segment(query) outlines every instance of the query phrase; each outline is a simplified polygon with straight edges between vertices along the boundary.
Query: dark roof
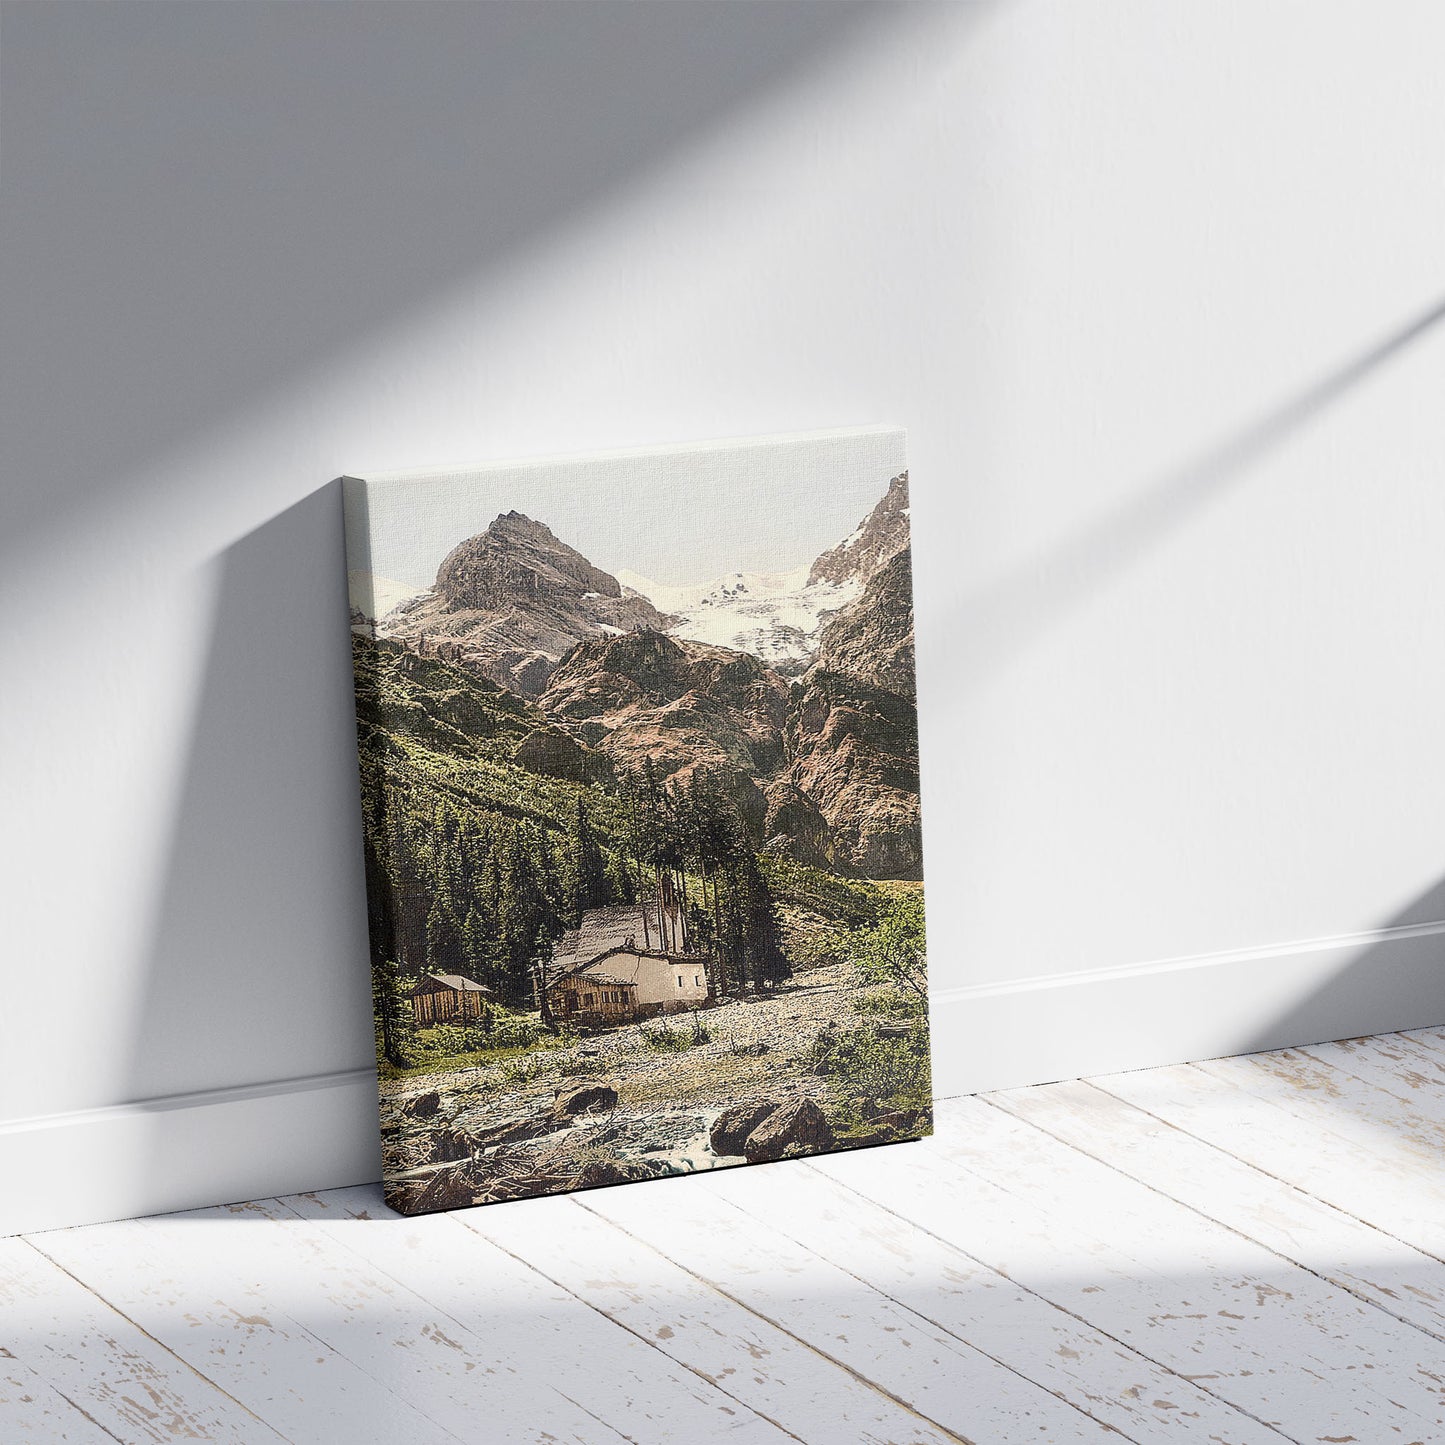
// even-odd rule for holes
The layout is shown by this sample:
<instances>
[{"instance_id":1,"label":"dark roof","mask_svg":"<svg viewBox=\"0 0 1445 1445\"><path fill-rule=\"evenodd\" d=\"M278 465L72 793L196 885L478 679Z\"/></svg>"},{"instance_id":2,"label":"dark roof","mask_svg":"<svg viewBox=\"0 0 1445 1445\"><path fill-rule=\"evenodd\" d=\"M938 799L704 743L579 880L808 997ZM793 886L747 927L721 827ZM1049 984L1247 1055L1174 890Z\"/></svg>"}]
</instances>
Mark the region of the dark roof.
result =
<instances>
[{"instance_id":1,"label":"dark roof","mask_svg":"<svg viewBox=\"0 0 1445 1445\"><path fill-rule=\"evenodd\" d=\"M609 953L625 948L656 956L694 956L661 949L655 914L656 905L627 904L585 910L579 928L567 930L554 945L550 973L556 973L597 960ZM674 921L682 922L680 908L673 904L671 911Z\"/></svg>"},{"instance_id":2,"label":"dark roof","mask_svg":"<svg viewBox=\"0 0 1445 1445\"><path fill-rule=\"evenodd\" d=\"M454 991L490 994L491 990L471 980L455 974L425 973L418 981L417 989L423 983L430 981L440 983Z\"/></svg>"},{"instance_id":3,"label":"dark roof","mask_svg":"<svg viewBox=\"0 0 1445 1445\"><path fill-rule=\"evenodd\" d=\"M580 928L568 930L554 945L552 962L548 972L549 979L557 977L625 947L643 948L647 935L644 929L644 908L640 905L616 905L584 911Z\"/></svg>"}]
</instances>

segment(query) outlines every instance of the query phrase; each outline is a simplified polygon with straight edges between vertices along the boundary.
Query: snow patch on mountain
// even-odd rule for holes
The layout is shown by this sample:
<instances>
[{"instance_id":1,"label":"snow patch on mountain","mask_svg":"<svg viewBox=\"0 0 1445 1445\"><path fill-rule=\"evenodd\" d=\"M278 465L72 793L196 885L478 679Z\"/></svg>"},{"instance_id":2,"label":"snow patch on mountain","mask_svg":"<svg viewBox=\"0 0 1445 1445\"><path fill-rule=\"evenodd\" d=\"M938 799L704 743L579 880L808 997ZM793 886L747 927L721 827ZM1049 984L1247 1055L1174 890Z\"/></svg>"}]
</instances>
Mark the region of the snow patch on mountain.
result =
<instances>
[{"instance_id":1,"label":"snow patch on mountain","mask_svg":"<svg viewBox=\"0 0 1445 1445\"><path fill-rule=\"evenodd\" d=\"M405 583L357 569L348 571L348 578L351 606L371 620L381 620L402 603L416 597L425 590Z\"/></svg>"},{"instance_id":2,"label":"snow patch on mountain","mask_svg":"<svg viewBox=\"0 0 1445 1445\"><path fill-rule=\"evenodd\" d=\"M829 617L857 596L862 588L857 582L809 581L809 564L781 573L736 572L710 582L677 585L659 583L624 569L615 573L624 590L644 597L660 611L675 619L667 630L672 636L749 653L784 675L795 676L804 671L816 654L821 630Z\"/></svg>"}]
</instances>

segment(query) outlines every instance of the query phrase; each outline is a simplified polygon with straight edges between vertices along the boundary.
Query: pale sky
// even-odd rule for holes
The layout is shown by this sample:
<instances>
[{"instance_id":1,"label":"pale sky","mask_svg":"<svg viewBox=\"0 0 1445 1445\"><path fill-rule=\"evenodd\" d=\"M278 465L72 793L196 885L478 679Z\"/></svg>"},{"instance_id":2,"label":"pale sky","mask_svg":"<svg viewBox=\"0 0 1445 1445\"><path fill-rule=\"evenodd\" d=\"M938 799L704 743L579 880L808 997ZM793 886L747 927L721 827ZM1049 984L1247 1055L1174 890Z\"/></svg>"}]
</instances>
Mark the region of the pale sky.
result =
<instances>
[{"instance_id":1,"label":"pale sky","mask_svg":"<svg viewBox=\"0 0 1445 1445\"><path fill-rule=\"evenodd\" d=\"M347 488L349 566L422 589L433 585L440 560L460 541L483 531L498 514L514 509L547 524L559 539L611 574L626 568L668 585L704 581L735 571L779 572L802 565L848 536L884 494L891 478L906 468L903 431L892 428L871 428L778 439L756 439L481 466L442 472L372 474L366 477L364 520L356 487ZM372 542L369 569L358 545L365 526Z\"/></svg>"}]
</instances>

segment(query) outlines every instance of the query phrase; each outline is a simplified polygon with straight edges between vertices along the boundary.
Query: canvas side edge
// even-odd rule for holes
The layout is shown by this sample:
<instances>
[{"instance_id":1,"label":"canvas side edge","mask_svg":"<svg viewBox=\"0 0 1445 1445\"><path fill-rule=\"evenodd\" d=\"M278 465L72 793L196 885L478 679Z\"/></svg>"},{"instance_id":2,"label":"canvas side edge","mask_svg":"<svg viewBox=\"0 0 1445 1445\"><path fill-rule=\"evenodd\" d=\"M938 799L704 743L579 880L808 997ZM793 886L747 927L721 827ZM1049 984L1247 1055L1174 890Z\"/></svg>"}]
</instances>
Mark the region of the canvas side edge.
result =
<instances>
[{"instance_id":1,"label":"canvas side edge","mask_svg":"<svg viewBox=\"0 0 1445 1445\"><path fill-rule=\"evenodd\" d=\"M851 426L829 427L790 432L724 436L641 445L589 448L550 453L507 455L489 458L466 458L451 464L409 468L366 468L364 478L372 483L423 481L444 475L542 468L588 461L624 461L628 459L750 449L779 445L848 440L855 437L895 435L906 441L908 428L898 423L878 422Z\"/></svg>"},{"instance_id":2,"label":"canvas side edge","mask_svg":"<svg viewBox=\"0 0 1445 1445\"><path fill-rule=\"evenodd\" d=\"M943 1098L1374 1033L1445 1025L1444 922L1425 928L1383 931L1271 953L1269 967L1261 967L1258 949L1141 969L982 989L952 989L935 996L932 1008L935 1090ZM375 1073L366 1069L0 1124L0 1237L380 1179Z\"/></svg>"}]
</instances>

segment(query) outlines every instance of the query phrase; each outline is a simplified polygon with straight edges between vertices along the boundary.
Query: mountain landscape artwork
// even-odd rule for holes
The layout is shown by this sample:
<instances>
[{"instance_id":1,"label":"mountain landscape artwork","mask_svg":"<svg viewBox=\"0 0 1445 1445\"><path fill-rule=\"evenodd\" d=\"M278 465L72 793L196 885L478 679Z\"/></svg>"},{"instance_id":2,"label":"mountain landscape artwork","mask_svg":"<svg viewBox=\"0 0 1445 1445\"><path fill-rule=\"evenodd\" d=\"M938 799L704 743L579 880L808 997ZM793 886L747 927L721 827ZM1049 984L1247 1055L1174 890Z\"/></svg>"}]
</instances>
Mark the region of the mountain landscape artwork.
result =
<instances>
[{"instance_id":1,"label":"mountain landscape artwork","mask_svg":"<svg viewBox=\"0 0 1445 1445\"><path fill-rule=\"evenodd\" d=\"M343 481L385 1191L392 1209L419 1213L914 1139L932 1132L907 472L900 430L863 429Z\"/></svg>"}]
</instances>

